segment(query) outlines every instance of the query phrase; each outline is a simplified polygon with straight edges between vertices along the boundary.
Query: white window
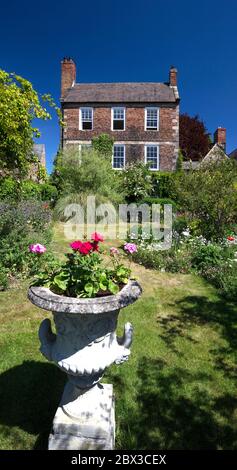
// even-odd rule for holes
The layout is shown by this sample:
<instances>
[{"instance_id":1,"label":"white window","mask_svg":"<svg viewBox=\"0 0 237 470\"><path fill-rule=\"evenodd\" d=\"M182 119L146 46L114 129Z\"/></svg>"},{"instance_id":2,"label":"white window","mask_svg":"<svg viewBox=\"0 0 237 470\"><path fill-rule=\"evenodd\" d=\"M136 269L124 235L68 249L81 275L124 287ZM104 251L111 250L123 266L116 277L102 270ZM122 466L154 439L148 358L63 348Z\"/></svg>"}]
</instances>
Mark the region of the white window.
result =
<instances>
[{"instance_id":1,"label":"white window","mask_svg":"<svg viewBox=\"0 0 237 470\"><path fill-rule=\"evenodd\" d=\"M145 148L145 163L149 165L150 170L159 170L159 146L157 145L146 145Z\"/></svg>"},{"instance_id":2,"label":"white window","mask_svg":"<svg viewBox=\"0 0 237 470\"><path fill-rule=\"evenodd\" d=\"M125 165L125 145L115 144L113 148L113 152L112 167L115 169L123 169Z\"/></svg>"},{"instance_id":3,"label":"white window","mask_svg":"<svg viewBox=\"0 0 237 470\"><path fill-rule=\"evenodd\" d=\"M92 148L92 144L87 143L85 144L79 144L79 154L81 158L81 155L86 153L86 152Z\"/></svg>"},{"instance_id":4,"label":"white window","mask_svg":"<svg viewBox=\"0 0 237 470\"><path fill-rule=\"evenodd\" d=\"M159 121L159 117L158 108L150 107L145 109L145 130L158 130Z\"/></svg>"},{"instance_id":5,"label":"white window","mask_svg":"<svg viewBox=\"0 0 237 470\"><path fill-rule=\"evenodd\" d=\"M80 108L79 127L80 130L92 130L93 128L93 108L90 108L86 107L84 108Z\"/></svg>"},{"instance_id":6,"label":"white window","mask_svg":"<svg viewBox=\"0 0 237 470\"><path fill-rule=\"evenodd\" d=\"M116 107L112 108L112 122L111 129L114 130L125 130L125 108L121 107Z\"/></svg>"}]
</instances>

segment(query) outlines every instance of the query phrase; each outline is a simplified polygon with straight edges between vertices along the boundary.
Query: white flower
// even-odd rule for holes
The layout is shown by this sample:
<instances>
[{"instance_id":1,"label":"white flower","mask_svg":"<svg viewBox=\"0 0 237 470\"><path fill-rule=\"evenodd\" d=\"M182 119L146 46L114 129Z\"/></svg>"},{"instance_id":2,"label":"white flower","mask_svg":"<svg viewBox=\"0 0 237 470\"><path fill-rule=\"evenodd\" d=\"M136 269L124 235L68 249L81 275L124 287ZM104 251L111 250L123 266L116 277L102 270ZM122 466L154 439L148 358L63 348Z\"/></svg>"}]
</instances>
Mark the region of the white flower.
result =
<instances>
[{"instance_id":1,"label":"white flower","mask_svg":"<svg viewBox=\"0 0 237 470\"><path fill-rule=\"evenodd\" d=\"M186 237L190 237L190 233L189 230L186 230L182 232L182 235Z\"/></svg>"}]
</instances>

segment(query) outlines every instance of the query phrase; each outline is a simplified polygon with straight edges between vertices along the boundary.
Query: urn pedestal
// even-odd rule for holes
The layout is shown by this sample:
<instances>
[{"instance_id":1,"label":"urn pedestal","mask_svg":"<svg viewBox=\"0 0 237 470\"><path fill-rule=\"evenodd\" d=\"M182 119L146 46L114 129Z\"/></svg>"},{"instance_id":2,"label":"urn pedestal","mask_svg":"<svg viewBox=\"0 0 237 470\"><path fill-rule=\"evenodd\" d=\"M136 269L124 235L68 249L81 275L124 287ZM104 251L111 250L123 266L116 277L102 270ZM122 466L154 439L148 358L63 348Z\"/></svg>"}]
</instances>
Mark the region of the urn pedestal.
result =
<instances>
[{"instance_id":1,"label":"urn pedestal","mask_svg":"<svg viewBox=\"0 0 237 470\"><path fill-rule=\"evenodd\" d=\"M47 288L33 286L29 289L28 296L32 303L43 309L52 311L56 329L56 335L52 332L50 319L42 320L39 330L39 336L41 344L40 350L48 360L52 361L62 370L67 373L68 381L65 387L61 401L55 415L51 433L49 437L49 449L66 449L70 450L89 449L113 449L115 428L113 387L109 384L101 384L100 381L106 368L114 363L119 364L127 360L129 356L133 329L130 323L125 324L123 337L117 337L116 332L119 310L136 301L142 291L140 285L135 281L129 281L118 294L109 296L90 299L65 297L53 293Z\"/></svg>"}]
</instances>

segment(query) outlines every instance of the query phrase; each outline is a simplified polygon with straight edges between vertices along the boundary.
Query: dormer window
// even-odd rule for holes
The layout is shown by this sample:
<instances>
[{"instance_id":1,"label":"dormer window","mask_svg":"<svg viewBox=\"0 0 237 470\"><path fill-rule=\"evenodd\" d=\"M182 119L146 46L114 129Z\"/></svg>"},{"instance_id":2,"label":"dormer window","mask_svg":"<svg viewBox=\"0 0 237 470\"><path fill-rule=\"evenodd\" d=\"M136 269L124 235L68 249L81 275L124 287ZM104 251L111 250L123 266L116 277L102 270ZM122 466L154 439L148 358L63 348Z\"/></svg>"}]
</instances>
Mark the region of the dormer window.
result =
<instances>
[{"instance_id":1,"label":"dormer window","mask_svg":"<svg viewBox=\"0 0 237 470\"><path fill-rule=\"evenodd\" d=\"M158 112L158 108L153 107L149 107L145 109L145 130L158 130L158 125L159 119Z\"/></svg>"},{"instance_id":2,"label":"dormer window","mask_svg":"<svg viewBox=\"0 0 237 470\"><path fill-rule=\"evenodd\" d=\"M111 129L115 131L116 130L120 130L118 131L125 130L125 108L123 107L115 107L113 108L112 109L112 124Z\"/></svg>"},{"instance_id":3,"label":"dormer window","mask_svg":"<svg viewBox=\"0 0 237 470\"><path fill-rule=\"evenodd\" d=\"M80 130L92 130L93 128L93 108L86 107L84 108L80 108L79 127Z\"/></svg>"}]
</instances>

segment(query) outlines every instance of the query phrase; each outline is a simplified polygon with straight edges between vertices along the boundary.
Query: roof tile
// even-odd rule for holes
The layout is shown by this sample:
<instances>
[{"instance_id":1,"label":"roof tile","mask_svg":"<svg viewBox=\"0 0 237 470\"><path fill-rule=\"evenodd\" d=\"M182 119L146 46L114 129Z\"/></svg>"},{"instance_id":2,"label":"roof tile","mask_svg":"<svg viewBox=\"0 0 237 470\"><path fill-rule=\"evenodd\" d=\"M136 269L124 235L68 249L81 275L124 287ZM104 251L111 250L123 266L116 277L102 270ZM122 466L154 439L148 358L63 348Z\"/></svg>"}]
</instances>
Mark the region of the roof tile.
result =
<instances>
[{"instance_id":1,"label":"roof tile","mask_svg":"<svg viewBox=\"0 0 237 470\"><path fill-rule=\"evenodd\" d=\"M64 102L94 103L95 102L101 103L110 102L114 103L143 102L176 102L174 90L164 83L151 83L146 83L87 83L75 84L75 86L69 89L63 101Z\"/></svg>"}]
</instances>

